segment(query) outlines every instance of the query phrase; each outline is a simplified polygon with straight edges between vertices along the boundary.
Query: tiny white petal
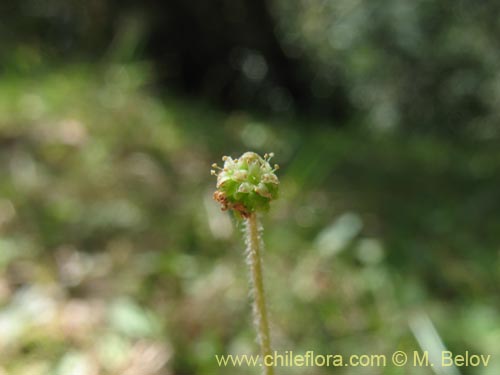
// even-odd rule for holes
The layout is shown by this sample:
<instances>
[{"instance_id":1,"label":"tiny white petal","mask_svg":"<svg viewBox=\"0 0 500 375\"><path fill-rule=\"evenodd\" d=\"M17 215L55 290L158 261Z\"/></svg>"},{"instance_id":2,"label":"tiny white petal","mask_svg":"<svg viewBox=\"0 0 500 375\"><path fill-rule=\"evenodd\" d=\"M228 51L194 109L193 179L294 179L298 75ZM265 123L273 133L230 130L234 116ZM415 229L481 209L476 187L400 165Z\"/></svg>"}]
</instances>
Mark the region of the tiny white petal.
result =
<instances>
[{"instance_id":1,"label":"tiny white petal","mask_svg":"<svg viewBox=\"0 0 500 375\"><path fill-rule=\"evenodd\" d=\"M268 198L272 198L272 196L264 183L259 183L258 186L255 187L255 192L264 197Z\"/></svg>"},{"instance_id":2,"label":"tiny white petal","mask_svg":"<svg viewBox=\"0 0 500 375\"><path fill-rule=\"evenodd\" d=\"M241 193L250 193L253 189L254 191L254 186L252 184L245 182L246 183L242 183L238 189L238 192Z\"/></svg>"}]
</instances>

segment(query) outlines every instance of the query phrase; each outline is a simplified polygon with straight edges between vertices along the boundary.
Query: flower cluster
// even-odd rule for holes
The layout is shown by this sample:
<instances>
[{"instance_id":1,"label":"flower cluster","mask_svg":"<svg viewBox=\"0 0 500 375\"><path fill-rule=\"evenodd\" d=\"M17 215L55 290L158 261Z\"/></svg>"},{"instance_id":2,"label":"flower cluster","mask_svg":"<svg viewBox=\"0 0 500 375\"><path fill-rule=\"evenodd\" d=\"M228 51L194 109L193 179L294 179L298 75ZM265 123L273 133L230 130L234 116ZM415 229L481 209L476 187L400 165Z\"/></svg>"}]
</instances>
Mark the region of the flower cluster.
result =
<instances>
[{"instance_id":1,"label":"flower cluster","mask_svg":"<svg viewBox=\"0 0 500 375\"><path fill-rule=\"evenodd\" d=\"M217 177L217 189L214 195L214 199L221 204L223 210L232 209L240 213L243 217L247 217L252 213L258 211L268 211L270 201L277 198L279 181L274 172L280 167L277 165L271 166L269 162L274 155L273 153L265 154L264 158L253 152L246 152L240 158L236 159L226 156L223 157L224 165L222 169L216 164L211 165L214 169L210 172Z\"/></svg>"}]
</instances>

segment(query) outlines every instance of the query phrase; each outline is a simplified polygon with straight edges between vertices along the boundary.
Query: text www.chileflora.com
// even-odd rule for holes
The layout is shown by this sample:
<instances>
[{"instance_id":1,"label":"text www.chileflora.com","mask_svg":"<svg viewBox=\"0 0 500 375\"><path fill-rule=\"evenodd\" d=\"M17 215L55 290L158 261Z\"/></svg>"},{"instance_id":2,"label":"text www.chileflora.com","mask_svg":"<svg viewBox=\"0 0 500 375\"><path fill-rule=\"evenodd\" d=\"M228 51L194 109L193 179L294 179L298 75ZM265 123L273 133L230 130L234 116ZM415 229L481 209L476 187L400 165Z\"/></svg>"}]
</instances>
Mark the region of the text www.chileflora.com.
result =
<instances>
[{"instance_id":1,"label":"text www.chileflora.com","mask_svg":"<svg viewBox=\"0 0 500 375\"><path fill-rule=\"evenodd\" d=\"M467 351L460 353L454 353L450 351L444 351L430 355L428 351L403 351L399 350L389 354L353 354L349 355L333 354L317 354L313 351L308 351L304 354L296 354L292 351L286 351L282 353L275 351L271 354L265 356L241 354L242 355L214 355L219 367L260 367L264 366L269 367L384 367L388 366L403 367L450 367L454 366L459 367L488 367L491 359L491 354L477 354Z\"/></svg>"}]
</instances>

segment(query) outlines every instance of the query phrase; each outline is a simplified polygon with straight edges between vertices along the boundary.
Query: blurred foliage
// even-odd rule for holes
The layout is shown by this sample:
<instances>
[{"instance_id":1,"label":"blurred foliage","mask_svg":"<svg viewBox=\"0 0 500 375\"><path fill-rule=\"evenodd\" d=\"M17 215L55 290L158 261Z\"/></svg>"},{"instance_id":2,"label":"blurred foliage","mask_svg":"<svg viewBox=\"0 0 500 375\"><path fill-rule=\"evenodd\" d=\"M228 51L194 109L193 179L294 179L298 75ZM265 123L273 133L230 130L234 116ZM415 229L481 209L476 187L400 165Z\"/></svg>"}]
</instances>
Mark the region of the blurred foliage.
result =
<instances>
[{"instance_id":1,"label":"blurred foliage","mask_svg":"<svg viewBox=\"0 0 500 375\"><path fill-rule=\"evenodd\" d=\"M236 156L249 149L259 152L274 151L279 164L282 196L266 217L266 273L275 349L322 353L390 353L397 349L414 350L434 344L440 336L448 348L457 352L469 350L493 355L493 363L487 368L466 368L464 374L497 374L500 369L499 260L500 222L499 175L500 151L493 141L455 143L422 136L401 136L353 129L341 131L319 125L306 131L301 123L257 116L242 112L221 113L199 102L159 97L146 90L153 78L149 64L108 64L99 66L81 64L37 74L5 74L0 81L0 370L9 374L98 374L234 374L235 368L218 369L213 355L223 353L251 353L255 351L242 246L236 223L210 199L214 188L209 166L224 154ZM342 374L362 373L361 369L335 369ZM301 368L289 368L279 372L299 375ZM255 374L257 369L241 368L238 373ZM331 369L316 368L314 374L331 373ZM379 373L399 374L389 367ZM424 367L411 373L430 374Z\"/></svg>"},{"instance_id":2,"label":"blurred foliage","mask_svg":"<svg viewBox=\"0 0 500 375\"><path fill-rule=\"evenodd\" d=\"M498 1L437 1L421 0L406 2L395 0L380 1L358 0L325 1L321 0L302 1L275 0L275 14L280 26L284 47L290 54L300 56L314 64L316 74L312 78L312 90L318 98L331 96L332 87L339 81L347 88L349 98L356 110L364 113L370 125L383 130L403 129L418 132L481 138L499 138L498 120L499 80L500 60L498 54L498 36L500 25L497 15L500 9Z\"/></svg>"},{"instance_id":3,"label":"blurred foliage","mask_svg":"<svg viewBox=\"0 0 500 375\"><path fill-rule=\"evenodd\" d=\"M158 2L111 1L20 0L0 5L0 12L4 16L0 25L0 59L4 70L27 69L49 55L56 64L70 60L123 61L146 58L155 61L157 81L165 88L202 97L225 108L250 109L285 115L301 114L309 118L323 118L333 126L356 126L360 121L368 127L390 132L399 130L450 137L485 139L499 139L499 60L497 44L500 25L497 16L500 10L498 0L387 1L349 0L330 1L276 0L219 0L216 5L200 0L189 2L178 0Z\"/></svg>"}]
</instances>

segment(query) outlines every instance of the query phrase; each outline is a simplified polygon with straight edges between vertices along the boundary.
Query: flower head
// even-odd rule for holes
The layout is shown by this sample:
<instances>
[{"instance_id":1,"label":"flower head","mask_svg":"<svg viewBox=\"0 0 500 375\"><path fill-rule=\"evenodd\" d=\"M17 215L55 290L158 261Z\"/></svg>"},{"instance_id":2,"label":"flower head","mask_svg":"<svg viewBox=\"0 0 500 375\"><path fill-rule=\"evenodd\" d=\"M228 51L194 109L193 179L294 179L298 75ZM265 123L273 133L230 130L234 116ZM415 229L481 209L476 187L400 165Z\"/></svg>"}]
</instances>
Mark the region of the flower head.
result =
<instances>
[{"instance_id":1,"label":"flower head","mask_svg":"<svg viewBox=\"0 0 500 375\"><path fill-rule=\"evenodd\" d=\"M253 152L246 152L240 158L236 159L226 156L222 158L224 165L221 169L217 164L211 165L214 169L210 172L217 177L217 189L214 195L214 199L220 203L223 210L232 209L240 213L243 217L247 217L252 213L256 211L268 211L270 201L277 198L279 181L275 173L279 166L277 165L271 166L269 162L274 155L273 153L265 154L264 158Z\"/></svg>"}]
</instances>

